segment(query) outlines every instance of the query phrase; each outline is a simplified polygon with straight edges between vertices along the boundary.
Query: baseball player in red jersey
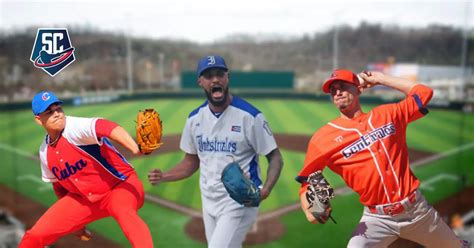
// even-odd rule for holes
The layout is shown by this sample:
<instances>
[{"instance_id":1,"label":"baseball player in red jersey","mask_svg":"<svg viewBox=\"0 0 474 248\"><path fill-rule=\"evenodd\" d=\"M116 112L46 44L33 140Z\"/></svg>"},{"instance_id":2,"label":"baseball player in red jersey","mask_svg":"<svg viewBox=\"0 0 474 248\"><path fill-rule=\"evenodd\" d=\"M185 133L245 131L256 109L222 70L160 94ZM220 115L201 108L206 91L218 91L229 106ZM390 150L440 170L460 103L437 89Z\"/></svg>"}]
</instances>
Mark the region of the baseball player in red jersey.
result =
<instances>
[{"instance_id":1,"label":"baseball player in red jersey","mask_svg":"<svg viewBox=\"0 0 474 248\"><path fill-rule=\"evenodd\" d=\"M307 186L306 179L310 174L327 166L333 171L341 176L349 187L359 194L361 203L365 206L363 215L349 242L347 247L387 247L399 237L413 241L427 247L461 247L461 243L453 232L443 221L435 209L429 205L418 189L420 183L410 169L406 141L406 128L409 123L422 117L428 113L426 106L432 96L432 89L424 85L415 83L409 80L391 76L378 72L367 72L357 75L347 70L335 70L330 77L323 85L323 92L331 94L333 103L340 110L340 116L318 130L310 140L304 165L297 178L302 184L300 192L302 208L308 203L304 199ZM381 105L366 113L362 111L358 97L364 89L380 84L404 92L407 97L398 103ZM314 222L310 214L306 214L309 221Z\"/></svg>"},{"instance_id":2,"label":"baseball player in red jersey","mask_svg":"<svg viewBox=\"0 0 474 248\"><path fill-rule=\"evenodd\" d=\"M32 99L32 107L36 123L42 126L48 132L39 150L43 182L52 182L54 190L59 199L40 218L31 229L27 231L19 246L23 248L42 247L52 244L59 238L67 234L77 232L84 232L86 224L102 218L111 216L116 220L133 247L153 247L152 237L147 226L136 212L144 203L144 191L142 183L138 178L134 169L120 153L113 147L108 138L120 144L135 154L139 154L138 146L133 139L124 129L113 122L103 119L66 116L61 107L62 102L51 92L41 92Z\"/></svg>"}]
</instances>

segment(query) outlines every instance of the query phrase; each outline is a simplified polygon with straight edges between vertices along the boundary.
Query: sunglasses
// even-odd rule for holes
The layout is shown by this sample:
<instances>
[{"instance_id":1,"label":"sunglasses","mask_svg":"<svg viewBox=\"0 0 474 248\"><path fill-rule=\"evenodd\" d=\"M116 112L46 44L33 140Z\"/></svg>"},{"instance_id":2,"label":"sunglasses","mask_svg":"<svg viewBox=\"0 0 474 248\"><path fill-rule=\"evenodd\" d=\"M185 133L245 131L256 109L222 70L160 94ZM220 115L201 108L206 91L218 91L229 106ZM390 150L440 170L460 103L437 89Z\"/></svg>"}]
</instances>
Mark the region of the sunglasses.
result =
<instances>
[{"instance_id":1,"label":"sunglasses","mask_svg":"<svg viewBox=\"0 0 474 248\"><path fill-rule=\"evenodd\" d=\"M220 78L224 77L227 72L226 70L222 69L210 69L212 70L207 70L202 73L201 76L208 80L214 78L212 77L216 77Z\"/></svg>"}]
</instances>

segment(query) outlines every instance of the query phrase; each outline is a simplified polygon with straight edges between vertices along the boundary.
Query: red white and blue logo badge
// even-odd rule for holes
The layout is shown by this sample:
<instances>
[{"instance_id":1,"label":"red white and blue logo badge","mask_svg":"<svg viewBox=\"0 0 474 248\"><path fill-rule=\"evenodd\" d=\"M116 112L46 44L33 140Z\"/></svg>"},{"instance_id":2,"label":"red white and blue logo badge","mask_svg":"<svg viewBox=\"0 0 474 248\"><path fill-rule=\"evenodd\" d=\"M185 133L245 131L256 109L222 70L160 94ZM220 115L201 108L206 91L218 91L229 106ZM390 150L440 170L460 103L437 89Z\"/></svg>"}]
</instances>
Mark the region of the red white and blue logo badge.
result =
<instances>
[{"instance_id":1,"label":"red white and blue logo badge","mask_svg":"<svg viewBox=\"0 0 474 248\"><path fill-rule=\"evenodd\" d=\"M74 48L70 40L68 32L66 28L39 28L36 37L32 51L30 61L33 62L34 66L43 70L51 76L53 77L70 64L75 61Z\"/></svg>"},{"instance_id":2,"label":"red white and blue logo badge","mask_svg":"<svg viewBox=\"0 0 474 248\"><path fill-rule=\"evenodd\" d=\"M50 98L50 96L48 92L46 92L42 94L42 100L45 101L49 100Z\"/></svg>"},{"instance_id":3,"label":"red white and blue logo badge","mask_svg":"<svg viewBox=\"0 0 474 248\"><path fill-rule=\"evenodd\" d=\"M231 131L236 132L241 132L241 126L232 126L231 129Z\"/></svg>"}]
</instances>

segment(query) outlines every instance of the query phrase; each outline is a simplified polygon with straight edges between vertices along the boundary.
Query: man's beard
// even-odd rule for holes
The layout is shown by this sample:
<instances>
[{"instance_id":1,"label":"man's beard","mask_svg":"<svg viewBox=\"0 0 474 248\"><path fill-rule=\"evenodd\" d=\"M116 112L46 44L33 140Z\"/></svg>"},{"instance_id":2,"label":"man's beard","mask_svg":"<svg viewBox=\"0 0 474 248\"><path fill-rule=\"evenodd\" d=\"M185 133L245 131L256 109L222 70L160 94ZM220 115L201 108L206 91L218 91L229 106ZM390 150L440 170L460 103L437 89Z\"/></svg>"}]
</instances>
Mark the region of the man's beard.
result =
<instances>
[{"instance_id":1,"label":"man's beard","mask_svg":"<svg viewBox=\"0 0 474 248\"><path fill-rule=\"evenodd\" d=\"M214 100L212 96L212 92L207 92L209 91L204 90L207 98L210 103L214 106L219 107L223 106L227 101L229 95L228 91L228 87L227 87L223 89L223 98L219 100Z\"/></svg>"}]
</instances>

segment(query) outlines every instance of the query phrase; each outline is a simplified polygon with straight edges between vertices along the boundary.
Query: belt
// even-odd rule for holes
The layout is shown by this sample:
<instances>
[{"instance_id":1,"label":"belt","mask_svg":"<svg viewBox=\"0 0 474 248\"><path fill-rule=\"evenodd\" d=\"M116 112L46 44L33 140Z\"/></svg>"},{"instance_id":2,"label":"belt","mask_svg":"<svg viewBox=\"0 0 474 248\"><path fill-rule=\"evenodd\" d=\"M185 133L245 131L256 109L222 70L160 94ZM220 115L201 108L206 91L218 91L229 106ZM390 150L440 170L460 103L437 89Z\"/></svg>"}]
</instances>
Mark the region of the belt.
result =
<instances>
[{"instance_id":1,"label":"belt","mask_svg":"<svg viewBox=\"0 0 474 248\"><path fill-rule=\"evenodd\" d=\"M371 213L377 214L381 214L393 216L401 213L413 206L413 205L417 200L417 194L418 190L416 190L403 199L401 201L389 204L367 206L367 207Z\"/></svg>"}]
</instances>

